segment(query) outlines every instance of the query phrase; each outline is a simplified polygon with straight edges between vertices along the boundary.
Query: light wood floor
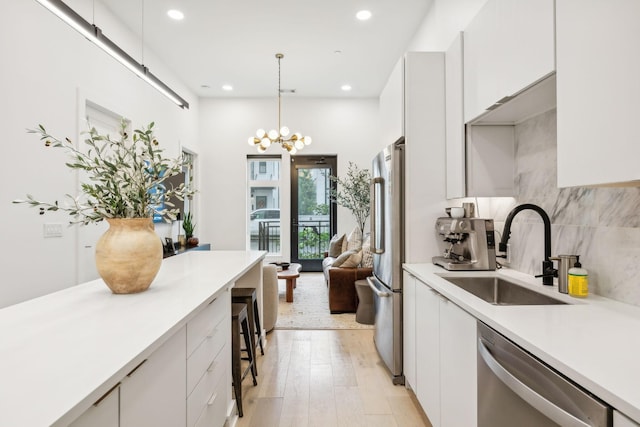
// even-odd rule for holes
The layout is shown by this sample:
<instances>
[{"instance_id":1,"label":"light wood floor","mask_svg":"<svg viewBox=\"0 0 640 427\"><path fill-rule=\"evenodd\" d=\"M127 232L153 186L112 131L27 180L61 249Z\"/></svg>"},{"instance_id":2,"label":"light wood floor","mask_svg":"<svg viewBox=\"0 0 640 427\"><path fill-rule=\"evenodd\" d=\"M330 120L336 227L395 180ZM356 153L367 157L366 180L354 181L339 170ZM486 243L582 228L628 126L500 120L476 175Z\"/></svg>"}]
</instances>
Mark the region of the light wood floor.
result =
<instances>
[{"instance_id":1,"label":"light wood floor","mask_svg":"<svg viewBox=\"0 0 640 427\"><path fill-rule=\"evenodd\" d=\"M254 387L248 375L243 382L243 392L244 416L239 419L237 427L305 427L309 426L328 427L349 427L353 426L372 427L430 427L429 422L415 402L413 394L403 386L394 386L375 349L372 330L275 330L267 335L268 343L264 356L258 356L258 385Z\"/></svg>"}]
</instances>

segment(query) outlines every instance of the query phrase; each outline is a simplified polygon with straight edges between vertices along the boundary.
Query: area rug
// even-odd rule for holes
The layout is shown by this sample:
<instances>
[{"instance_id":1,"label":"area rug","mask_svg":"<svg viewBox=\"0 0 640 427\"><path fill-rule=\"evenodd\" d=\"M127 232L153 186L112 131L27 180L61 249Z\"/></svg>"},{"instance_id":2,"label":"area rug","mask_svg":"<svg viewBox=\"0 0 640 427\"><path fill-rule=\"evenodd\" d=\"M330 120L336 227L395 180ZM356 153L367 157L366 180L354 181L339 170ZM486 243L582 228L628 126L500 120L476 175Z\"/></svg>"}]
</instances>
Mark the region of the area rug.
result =
<instances>
[{"instance_id":1,"label":"area rug","mask_svg":"<svg viewBox=\"0 0 640 427\"><path fill-rule=\"evenodd\" d=\"M374 325L365 325L356 322L354 313L331 314L329 310L327 286L322 273L306 273L302 272L297 280L297 286L294 292L294 303L287 303L285 299L286 285L285 280L278 280L279 296L278 318L274 329L302 329L306 330L321 329L371 329Z\"/></svg>"}]
</instances>

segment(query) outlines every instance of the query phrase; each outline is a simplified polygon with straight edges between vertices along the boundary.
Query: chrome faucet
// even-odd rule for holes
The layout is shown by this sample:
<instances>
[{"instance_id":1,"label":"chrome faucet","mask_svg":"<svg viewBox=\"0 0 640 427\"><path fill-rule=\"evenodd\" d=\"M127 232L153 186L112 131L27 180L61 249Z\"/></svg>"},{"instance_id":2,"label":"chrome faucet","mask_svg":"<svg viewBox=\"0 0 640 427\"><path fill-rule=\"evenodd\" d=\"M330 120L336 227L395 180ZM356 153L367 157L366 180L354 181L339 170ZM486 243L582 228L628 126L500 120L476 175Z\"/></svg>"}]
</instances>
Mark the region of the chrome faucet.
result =
<instances>
[{"instance_id":1,"label":"chrome faucet","mask_svg":"<svg viewBox=\"0 0 640 427\"><path fill-rule=\"evenodd\" d=\"M521 204L523 205L516 206L507 216L504 227L501 240L499 244L499 252L507 252L507 243L510 237L510 230L512 221L516 214L523 210L532 210L538 213L542 218L544 225L544 258L542 262L542 274L534 276L537 277L542 277L543 285L553 285L553 278L557 276L557 271L553 266L553 262L551 259L551 227L550 220L546 212L539 206L532 204Z\"/></svg>"}]
</instances>

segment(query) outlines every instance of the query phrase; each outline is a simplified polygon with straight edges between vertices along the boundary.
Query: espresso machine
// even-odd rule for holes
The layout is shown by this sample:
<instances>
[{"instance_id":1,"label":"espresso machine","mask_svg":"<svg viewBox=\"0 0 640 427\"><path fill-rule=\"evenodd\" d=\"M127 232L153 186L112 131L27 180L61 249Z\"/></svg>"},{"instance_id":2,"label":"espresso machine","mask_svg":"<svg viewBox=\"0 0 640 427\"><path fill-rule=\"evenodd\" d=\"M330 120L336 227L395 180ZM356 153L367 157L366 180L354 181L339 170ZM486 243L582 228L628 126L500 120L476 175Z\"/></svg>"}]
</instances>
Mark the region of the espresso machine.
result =
<instances>
[{"instance_id":1,"label":"espresso machine","mask_svg":"<svg viewBox=\"0 0 640 427\"><path fill-rule=\"evenodd\" d=\"M441 217L436 220L435 228L436 236L441 255L432 258L432 262L448 270L462 271L467 270L496 270L496 264L494 224L492 219L473 218L461 217L463 218Z\"/></svg>"}]
</instances>

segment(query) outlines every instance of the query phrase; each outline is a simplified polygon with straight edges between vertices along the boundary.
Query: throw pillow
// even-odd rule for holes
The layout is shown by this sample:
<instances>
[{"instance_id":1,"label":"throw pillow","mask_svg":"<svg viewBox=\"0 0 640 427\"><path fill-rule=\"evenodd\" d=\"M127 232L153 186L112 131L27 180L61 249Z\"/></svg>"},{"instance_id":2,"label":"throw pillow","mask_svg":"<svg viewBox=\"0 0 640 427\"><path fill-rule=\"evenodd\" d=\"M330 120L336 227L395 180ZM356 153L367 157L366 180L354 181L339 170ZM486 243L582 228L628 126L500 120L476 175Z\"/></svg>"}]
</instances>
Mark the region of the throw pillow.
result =
<instances>
[{"instance_id":1,"label":"throw pillow","mask_svg":"<svg viewBox=\"0 0 640 427\"><path fill-rule=\"evenodd\" d=\"M343 242L346 236L343 234L339 237L336 233L332 238L329 243L329 247L328 254L329 257L337 257L343 252L342 247L343 249Z\"/></svg>"},{"instance_id":2,"label":"throw pillow","mask_svg":"<svg viewBox=\"0 0 640 427\"><path fill-rule=\"evenodd\" d=\"M357 252L352 250L347 250L340 255L336 259L332 265L332 267L346 267L351 268L356 267L360 264L362 256L360 251Z\"/></svg>"},{"instance_id":3,"label":"throw pillow","mask_svg":"<svg viewBox=\"0 0 640 427\"><path fill-rule=\"evenodd\" d=\"M358 251L362 248L362 242L363 238L361 229L357 225L349 235L347 239L347 250L351 250Z\"/></svg>"},{"instance_id":4,"label":"throw pillow","mask_svg":"<svg viewBox=\"0 0 640 427\"><path fill-rule=\"evenodd\" d=\"M373 255L371 251L370 238L368 234L363 243L362 248L362 257L361 266L367 268L373 268Z\"/></svg>"}]
</instances>

